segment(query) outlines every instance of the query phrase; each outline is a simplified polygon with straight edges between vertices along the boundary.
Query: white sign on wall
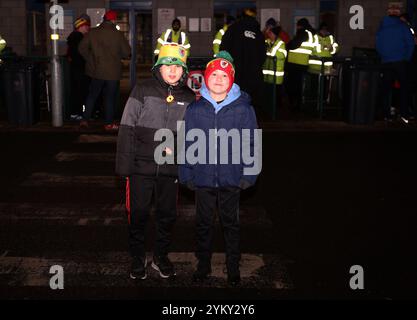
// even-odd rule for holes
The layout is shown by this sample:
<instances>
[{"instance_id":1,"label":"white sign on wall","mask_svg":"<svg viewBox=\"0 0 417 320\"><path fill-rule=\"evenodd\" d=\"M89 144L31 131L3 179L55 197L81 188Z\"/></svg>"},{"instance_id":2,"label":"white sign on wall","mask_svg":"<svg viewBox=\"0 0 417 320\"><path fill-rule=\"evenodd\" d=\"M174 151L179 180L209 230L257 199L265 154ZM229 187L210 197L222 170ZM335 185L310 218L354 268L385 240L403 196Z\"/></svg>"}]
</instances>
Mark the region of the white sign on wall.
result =
<instances>
[{"instance_id":1,"label":"white sign on wall","mask_svg":"<svg viewBox=\"0 0 417 320\"><path fill-rule=\"evenodd\" d=\"M200 31L203 32L211 32L211 18L201 18L201 27Z\"/></svg>"},{"instance_id":2,"label":"white sign on wall","mask_svg":"<svg viewBox=\"0 0 417 320\"><path fill-rule=\"evenodd\" d=\"M172 22L175 18L175 10L172 8L161 8L159 9L158 10L158 34L162 34L166 29L171 28L172 24Z\"/></svg>"},{"instance_id":3,"label":"white sign on wall","mask_svg":"<svg viewBox=\"0 0 417 320\"><path fill-rule=\"evenodd\" d=\"M201 19L197 18L189 18L189 32L198 32L199 30L199 20Z\"/></svg>"},{"instance_id":4,"label":"white sign on wall","mask_svg":"<svg viewBox=\"0 0 417 320\"><path fill-rule=\"evenodd\" d=\"M278 8L264 8L266 9L261 9L261 28L262 30L265 26L267 20L271 18L275 19L275 20L278 24L280 21L280 9Z\"/></svg>"}]
</instances>

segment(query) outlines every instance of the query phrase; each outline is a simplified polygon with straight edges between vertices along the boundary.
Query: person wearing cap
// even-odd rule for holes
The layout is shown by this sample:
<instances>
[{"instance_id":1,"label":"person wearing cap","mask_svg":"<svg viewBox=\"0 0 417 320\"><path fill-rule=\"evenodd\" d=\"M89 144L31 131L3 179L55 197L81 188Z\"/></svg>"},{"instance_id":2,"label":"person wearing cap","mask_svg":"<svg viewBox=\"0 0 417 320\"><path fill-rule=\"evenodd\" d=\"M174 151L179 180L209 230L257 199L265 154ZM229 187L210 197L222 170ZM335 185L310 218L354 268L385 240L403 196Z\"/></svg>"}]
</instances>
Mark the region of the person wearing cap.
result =
<instances>
[{"instance_id":1,"label":"person wearing cap","mask_svg":"<svg viewBox=\"0 0 417 320\"><path fill-rule=\"evenodd\" d=\"M158 38L156 47L154 51L154 56L158 56L162 45L170 43L175 43L180 45L185 48L187 53L187 58L190 54L190 50L191 46L187 34L181 30L181 21L177 18L172 21L172 27L163 32L159 38Z\"/></svg>"},{"instance_id":2,"label":"person wearing cap","mask_svg":"<svg viewBox=\"0 0 417 320\"><path fill-rule=\"evenodd\" d=\"M67 57L70 69L70 87L71 111L70 118L78 121L82 119L83 107L86 98L88 94L89 78L85 73L85 60L79 52L79 45L85 34L89 33L90 25L90 19L83 15L76 19L74 23L74 31L67 37Z\"/></svg>"},{"instance_id":3,"label":"person wearing cap","mask_svg":"<svg viewBox=\"0 0 417 320\"><path fill-rule=\"evenodd\" d=\"M174 224L177 216L178 170L176 164L176 152L175 147L167 147L160 150L161 141L156 141L154 137L160 129L170 130L175 136L177 132L177 121L182 121L187 107L195 98L195 94L186 85L188 69L186 63L187 56L186 51L183 47L176 44L168 44L161 47L158 59L152 69L152 78L134 87L125 106L120 125L117 142L116 165L116 174L127 178L126 185L126 204L128 215L129 248L132 259L130 278L135 279L147 279L147 261L145 247L145 239L146 227L151 213L153 197L155 202L156 239L153 251L152 268L156 270L162 278L169 278L175 276L175 269L168 257Z\"/></svg>"},{"instance_id":4,"label":"person wearing cap","mask_svg":"<svg viewBox=\"0 0 417 320\"><path fill-rule=\"evenodd\" d=\"M308 71L311 73L317 74L321 72L322 66L322 61L316 58L330 58L334 56L339 50L339 46L335 40L335 37L329 32L327 23L322 22L319 28L319 32L314 36L314 46L309 61L309 66ZM329 74L331 70L333 65L333 61L324 62L324 73Z\"/></svg>"},{"instance_id":5,"label":"person wearing cap","mask_svg":"<svg viewBox=\"0 0 417 320\"><path fill-rule=\"evenodd\" d=\"M302 87L303 79L308 70L309 60L315 45L314 40L314 31L309 22L306 18L299 19L296 25L297 29L295 37L287 44L288 56L286 66L286 90L288 94L290 105L292 111L299 111L301 107Z\"/></svg>"},{"instance_id":6,"label":"person wearing cap","mask_svg":"<svg viewBox=\"0 0 417 320\"><path fill-rule=\"evenodd\" d=\"M408 26L399 18L400 10L397 6L391 5L388 10L388 15L383 18L376 36L376 50L381 58L383 74L382 84L383 104L383 108L385 116L385 120L392 121L390 106L390 97L392 90L392 84L394 80L398 80L400 84L400 120L407 124L409 121L409 97L408 92L409 88L409 80L407 76L407 68L413 54L415 44L413 36Z\"/></svg>"},{"instance_id":7,"label":"person wearing cap","mask_svg":"<svg viewBox=\"0 0 417 320\"><path fill-rule=\"evenodd\" d=\"M280 27L277 26L266 30L266 36L268 37L266 58L263 69L264 81L267 85L268 91L271 92L271 85L276 85L276 101L273 101L273 103L277 102L278 106L281 106L282 90L282 86L284 79L284 71L285 61L287 56L287 52L286 48L285 43L279 36L280 32Z\"/></svg>"},{"instance_id":8,"label":"person wearing cap","mask_svg":"<svg viewBox=\"0 0 417 320\"><path fill-rule=\"evenodd\" d=\"M219 52L219 49L222 42L222 39L224 35L230 26L235 22L235 18L232 16L227 16L226 20L226 24L217 32L213 41L213 53L215 57L218 52Z\"/></svg>"},{"instance_id":9,"label":"person wearing cap","mask_svg":"<svg viewBox=\"0 0 417 320\"><path fill-rule=\"evenodd\" d=\"M266 55L265 39L260 29L260 25L256 19L256 11L253 9L246 9L242 18L234 23L228 30L223 37L220 49L229 52L235 61L236 73L236 77L235 82L246 92L251 96L252 102L256 109L260 109L263 101L263 75L262 71Z\"/></svg>"},{"instance_id":10,"label":"person wearing cap","mask_svg":"<svg viewBox=\"0 0 417 320\"><path fill-rule=\"evenodd\" d=\"M80 127L88 127L88 121L90 120L96 101L104 88L104 98L105 110L104 129L107 131L116 131L118 127L114 120L117 93L119 88L119 83L122 73L122 59L126 59L130 57L131 50L130 46L123 33L117 30L116 24L117 12L110 10L104 16L103 22L97 27L91 29L89 33L85 35L79 46L79 51L86 61L86 74L91 78L91 82L88 95L85 102L85 110L83 114L83 119L80 123Z\"/></svg>"},{"instance_id":11,"label":"person wearing cap","mask_svg":"<svg viewBox=\"0 0 417 320\"><path fill-rule=\"evenodd\" d=\"M180 165L179 176L182 183L195 192L196 206L196 235L197 242L195 255L198 261L197 268L193 276L194 281L204 281L211 273L212 245L214 216L216 207L222 224L225 243L227 278L230 285L237 285L240 281L240 244L239 207L240 191L255 184L258 172L246 172L246 164L242 162L243 153L249 152L259 159L259 154L255 148L255 131L258 127L255 113L249 95L245 92L234 82L235 76L235 70L232 57L225 51L220 51L213 60L207 64L204 76L204 83L201 90L202 98L188 107L185 116L185 136L194 131L202 132L203 141L195 154L195 142L186 141L184 152L187 156L184 164ZM229 133L234 132L239 135L239 142L233 138L229 142ZM212 134L213 130L219 138L212 143ZM222 145L222 139L229 146L225 151ZM196 158L189 159L191 151ZM247 132L250 136L244 136L243 131ZM242 137L242 145L240 149L240 137Z\"/></svg>"}]
</instances>

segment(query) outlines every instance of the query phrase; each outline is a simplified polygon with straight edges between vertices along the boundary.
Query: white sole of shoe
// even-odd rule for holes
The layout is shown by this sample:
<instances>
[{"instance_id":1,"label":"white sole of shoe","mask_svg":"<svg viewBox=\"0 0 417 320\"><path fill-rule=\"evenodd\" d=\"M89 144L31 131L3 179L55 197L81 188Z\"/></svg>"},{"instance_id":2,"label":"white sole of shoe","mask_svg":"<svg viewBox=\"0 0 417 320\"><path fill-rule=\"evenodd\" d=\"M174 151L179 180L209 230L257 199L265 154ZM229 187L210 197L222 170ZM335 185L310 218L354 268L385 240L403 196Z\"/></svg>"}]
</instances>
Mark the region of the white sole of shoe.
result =
<instances>
[{"instance_id":1,"label":"white sole of shoe","mask_svg":"<svg viewBox=\"0 0 417 320\"><path fill-rule=\"evenodd\" d=\"M146 256L145 258L144 266L145 270L145 275L142 277L140 277L141 280L145 280L147 278L146 267L147 269L147 264L148 262ZM131 272L130 274L130 278L134 280L138 279L136 278L138 277L135 277Z\"/></svg>"},{"instance_id":2,"label":"white sole of shoe","mask_svg":"<svg viewBox=\"0 0 417 320\"><path fill-rule=\"evenodd\" d=\"M136 277L132 274L130 272L130 278L134 280L139 279L137 278L139 277ZM139 278L140 280L145 280L147 278L147 274L143 275L145 276Z\"/></svg>"},{"instance_id":3,"label":"white sole of shoe","mask_svg":"<svg viewBox=\"0 0 417 320\"><path fill-rule=\"evenodd\" d=\"M166 275L162 273L157 265L153 262L152 261L151 267L158 272L159 272L160 277L166 279L176 275L175 271L174 274L172 276Z\"/></svg>"}]
</instances>

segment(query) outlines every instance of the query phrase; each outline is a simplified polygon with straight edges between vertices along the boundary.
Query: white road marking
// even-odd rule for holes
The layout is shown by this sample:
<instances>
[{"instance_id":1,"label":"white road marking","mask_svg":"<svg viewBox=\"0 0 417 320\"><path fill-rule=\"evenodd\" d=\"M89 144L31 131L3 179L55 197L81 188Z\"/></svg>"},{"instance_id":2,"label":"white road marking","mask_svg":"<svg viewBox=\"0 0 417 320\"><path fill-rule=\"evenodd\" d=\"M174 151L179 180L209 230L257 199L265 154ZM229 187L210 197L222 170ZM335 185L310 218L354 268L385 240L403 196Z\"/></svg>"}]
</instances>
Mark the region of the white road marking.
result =
<instances>
[{"instance_id":1,"label":"white road marking","mask_svg":"<svg viewBox=\"0 0 417 320\"><path fill-rule=\"evenodd\" d=\"M66 282L70 282L71 286L84 287L103 287L129 285L127 281L131 260L127 252L110 252L98 258L96 253L87 258L85 254L78 262L73 254L68 254L68 260L59 259L32 257L0 257L0 276L8 275L10 279L8 286L49 286L49 280L51 276L48 271L52 265L59 265L63 267ZM266 267L265 261L273 259L280 261L280 257L272 255L262 255L243 253L240 268L242 281L248 287L278 289L291 289L293 286L290 280L286 280L280 275L268 275L268 280L259 271ZM160 281L157 286L182 287L188 287L189 283L184 284L184 280L190 280L197 263L194 253L188 252L174 252L169 254L169 257L176 267L178 281ZM197 286L218 287L227 287L226 280L227 275L223 271L225 267L225 254L215 252L212 257L212 277L214 281L201 284ZM159 280L159 275L151 268L149 262L148 269L149 278ZM153 286L156 284L146 280L140 284ZM148 262L152 259L152 254L148 253ZM107 280L103 276L118 277ZM87 281L83 280L85 276L92 280ZM282 272L286 272L285 267L281 267ZM276 279L277 276L284 279ZM78 274L82 278L77 278Z\"/></svg>"}]
</instances>

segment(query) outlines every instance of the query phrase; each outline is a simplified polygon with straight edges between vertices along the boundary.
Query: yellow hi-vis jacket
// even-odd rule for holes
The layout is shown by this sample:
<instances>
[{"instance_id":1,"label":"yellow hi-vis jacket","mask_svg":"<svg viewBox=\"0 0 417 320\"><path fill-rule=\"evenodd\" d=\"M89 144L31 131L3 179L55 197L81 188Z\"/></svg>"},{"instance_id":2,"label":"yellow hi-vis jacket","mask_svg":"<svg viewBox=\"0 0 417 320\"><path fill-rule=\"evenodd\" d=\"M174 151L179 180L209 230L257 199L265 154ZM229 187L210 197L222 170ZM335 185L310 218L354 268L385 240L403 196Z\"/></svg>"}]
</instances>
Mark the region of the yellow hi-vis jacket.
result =
<instances>
[{"instance_id":1,"label":"yellow hi-vis jacket","mask_svg":"<svg viewBox=\"0 0 417 320\"><path fill-rule=\"evenodd\" d=\"M314 43L315 45L313 49L312 55L309 61L309 67L308 71L312 73L320 73L321 71L322 61L314 58L315 57L319 57L330 58L338 52L339 47L332 35L329 35L324 37L319 35L314 35ZM330 73L333 65L333 61L324 62L324 70L325 74Z\"/></svg>"},{"instance_id":2,"label":"yellow hi-vis jacket","mask_svg":"<svg viewBox=\"0 0 417 320\"><path fill-rule=\"evenodd\" d=\"M313 48L314 46L314 42L313 35L309 30L305 30L306 33L307 31L308 36L308 40L302 43L300 47L296 49L290 50L288 52L288 62L291 63L307 66L309 65L309 58L312 53Z\"/></svg>"},{"instance_id":3,"label":"yellow hi-vis jacket","mask_svg":"<svg viewBox=\"0 0 417 320\"><path fill-rule=\"evenodd\" d=\"M161 46L166 44L173 43L179 44L185 48L187 52L187 56L191 55L190 54L190 49L191 45L190 44L187 36L186 33L180 30L177 32L175 32L171 29L167 29L166 31L161 34L157 41L157 45L154 51L154 55L159 55L159 53Z\"/></svg>"},{"instance_id":4,"label":"yellow hi-vis jacket","mask_svg":"<svg viewBox=\"0 0 417 320\"><path fill-rule=\"evenodd\" d=\"M283 83L284 75L284 68L285 60L287 56L287 51L285 48L285 43L278 37L274 43L268 42L268 46L266 55L267 55L263 68L264 82L273 84L275 79L275 84L279 85Z\"/></svg>"},{"instance_id":5,"label":"yellow hi-vis jacket","mask_svg":"<svg viewBox=\"0 0 417 320\"><path fill-rule=\"evenodd\" d=\"M7 43L6 42L1 36L0 34L0 54L4 48L5 48Z\"/></svg>"},{"instance_id":6,"label":"yellow hi-vis jacket","mask_svg":"<svg viewBox=\"0 0 417 320\"><path fill-rule=\"evenodd\" d=\"M217 32L213 41L213 51L214 57L219 51L219 49L222 42L222 38L227 30L228 29L228 25L226 24L224 27Z\"/></svg>"}]
</instances>

